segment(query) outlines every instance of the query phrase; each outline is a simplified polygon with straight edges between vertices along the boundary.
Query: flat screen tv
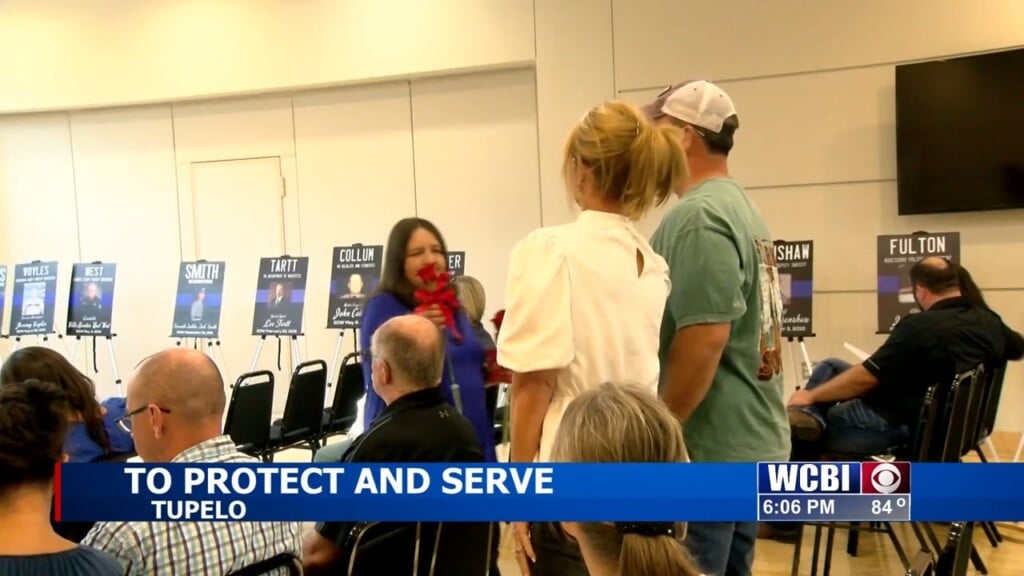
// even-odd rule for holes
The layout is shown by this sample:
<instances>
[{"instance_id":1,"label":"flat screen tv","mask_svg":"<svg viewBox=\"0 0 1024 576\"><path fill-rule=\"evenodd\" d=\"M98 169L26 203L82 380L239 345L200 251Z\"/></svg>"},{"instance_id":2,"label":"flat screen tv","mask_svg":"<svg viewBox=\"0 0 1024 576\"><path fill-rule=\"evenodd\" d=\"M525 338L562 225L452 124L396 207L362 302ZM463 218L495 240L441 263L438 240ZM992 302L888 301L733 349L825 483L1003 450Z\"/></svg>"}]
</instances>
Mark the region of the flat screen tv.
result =
<instances>
[{"instance_id":1,"label":"flat screen tv","mask_svg":"<svg viewBox=\"0 0 1024 576\"><path fill-rule=\"evenodd\" d=\"M899 215L1024 208L1024 49L897 66L895 73L898 192Z\"/></svg>"}]
</instances>

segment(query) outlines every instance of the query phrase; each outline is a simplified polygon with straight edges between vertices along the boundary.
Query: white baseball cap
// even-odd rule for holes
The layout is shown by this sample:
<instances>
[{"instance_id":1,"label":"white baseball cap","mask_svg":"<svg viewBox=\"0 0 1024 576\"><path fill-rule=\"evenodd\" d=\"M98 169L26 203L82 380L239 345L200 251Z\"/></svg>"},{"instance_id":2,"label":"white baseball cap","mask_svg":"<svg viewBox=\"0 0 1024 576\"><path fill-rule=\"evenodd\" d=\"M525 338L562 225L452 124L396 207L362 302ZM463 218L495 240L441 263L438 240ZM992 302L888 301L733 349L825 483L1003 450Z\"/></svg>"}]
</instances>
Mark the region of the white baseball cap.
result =
<instances>
[{"instance_id":1,"label":"white baseball cap","mask_svg":"<svg viewBox=\"0 0 1024 576\"><path fill-rule=\"evenodd\" d=\"M728 118L737 114L734 104L729 95L713 83L703 80L682 82L665 88L654 101L642 108L649 119L655 120L663 116L670 116L688 124L707 130L716 134L720 133L724 123Z\"/></svg>"}]
</instances>

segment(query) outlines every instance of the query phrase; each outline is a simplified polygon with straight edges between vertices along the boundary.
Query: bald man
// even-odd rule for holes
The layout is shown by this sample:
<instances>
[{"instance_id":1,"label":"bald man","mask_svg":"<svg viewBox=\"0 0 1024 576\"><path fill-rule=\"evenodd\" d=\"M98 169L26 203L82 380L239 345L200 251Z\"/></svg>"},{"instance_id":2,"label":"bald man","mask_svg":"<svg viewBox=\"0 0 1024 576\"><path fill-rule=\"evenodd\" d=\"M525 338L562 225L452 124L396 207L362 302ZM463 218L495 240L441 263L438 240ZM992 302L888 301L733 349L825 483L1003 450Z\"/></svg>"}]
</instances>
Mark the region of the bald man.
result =
<instances>
[{"instance_id":1,"label":"bald man","mask_svg":"<svg viewBox=\"0 0 1024 576\"><path fill-rule=\"evenodd\" d=\"M222 420L226 402L223 379L215 363L202 352L176 347L143 360L129 379L126 400L126 414L117 423L132 433L138 455L146 462L209 463L258 461L237 451L230 437L222 434ZM298 522L102 522L96 524L81 544L110 552L125 565L128 574L227 574L283 553L301 557L301 530Z\"/></svg>"},{"instance_id":2,"label":"bald man","mask_svg":"<svg viewBox=\"0 0 1024 576\"><path fill-rule=\"evenodd\" d=\"M411 463L484 462L484 456L472 424L447 403L440 387L445 354L443 335L434 323L419 315L406 315L393 318L382 324L372 336L372 386L387 406L369 429L355 440L342 457L342 462L381 463ZM408 524L386 524L374 528L374 534L365 538L360 546L352 575L371 574L412 574L415 533ZM353 551L351 533L355 524L348 522L319 523L306 538L304 556L305 574L348 573L346 561ZM461 552L457 558L448 558L431 569L431 553L420 554L421 573L454 574L483 573L488 557L488 524L470 525L442 530L441 536L459 539ZM436 524L425 524L419 541L433 543ZM468 569L462 565L440 565L452 561L469 563Z\"/></svg>"},{"instance_id":3,"label":"bald man","mask_svg":"<svg viewBox=\"0 0 1024 576\"><path fill-rule=\"evenodd\" d=\"M789 414L792 431L797 440L816 443L826 428L833 427L825 447L827 451L857 455L871 455L907 444L926 392L931 385L952 382L957 374L973 369L983 363L991 370L1008 360L1020 360L1020 336L1005 326L999 316L982 304L983 299L965 297L960 291L965 271L958 265L941 258L929 257L915 264L909 272L914 298L922 312L904 317L895 327L882 347L860 365L852 366L838 359L828 359L816 367L807 385L791 397Z\"/></svg>"}]
</instances>

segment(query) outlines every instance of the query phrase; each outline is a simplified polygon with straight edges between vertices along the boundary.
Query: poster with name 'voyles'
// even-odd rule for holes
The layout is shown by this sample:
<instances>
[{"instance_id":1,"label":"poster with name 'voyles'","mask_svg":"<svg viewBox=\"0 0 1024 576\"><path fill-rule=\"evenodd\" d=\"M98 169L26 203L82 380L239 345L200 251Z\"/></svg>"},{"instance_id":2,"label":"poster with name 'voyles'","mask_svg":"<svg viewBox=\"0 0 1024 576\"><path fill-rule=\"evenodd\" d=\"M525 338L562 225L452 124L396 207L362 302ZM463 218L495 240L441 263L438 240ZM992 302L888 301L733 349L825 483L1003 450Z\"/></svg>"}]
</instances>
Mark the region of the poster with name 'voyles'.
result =
<instances>
[{"instance_id":1,"label":"poster with name 'voyles'","mask_svg":"<svg viewBox=\"0 0 1024 576\"><path fill-rule=\"evenodd\" d=\"M1 325L4 316L7 279L7 265L0 265L0 323Z\"/></svg>"},{"instance_id":2,"label":"poster with name 'voyles'","mask_svg":"<svg viewBox=\"0 0 1024 576\"><path fill-rule=\"evenodd\" d=\"M26 264L17 264L14 269L13 290L11 305L10 334L14 336L51 334L54 330L58 262L34 262Z\"/></svg>"},{"instance_id":3,"label":"poster with name 'voyles'","mask_svg":"<svg viewBox=\"0 0 1024 576\"><path fill-rule=\"evenodd\" d=\"M252 335L300 335L302 328L302 318L308 267L308 257L284 257L261 258L257 286Z\"/></svg>"},{"instance_id":4,"label":"poster with name 'voyles'","mask_svg":"<svg viewBox=\"0 0 1024 576\"><path fill-rule=\"evenodd\" d=\"M452 252L454 251L448 251L448 270L452 278L463 276L465 275L466 263L466 252L462 251Z\"/></svg>"},{"instance_id":5,"label":"poster with name 'voyles'","mask_svg":"<svg viewBox=\"0 0 1024 576\"><path fill-rule=\"evenodd\" d=\"M67 335L72 336L110 336L116 271L116 264L110 263L73 264L67 322Z\"/></svg>"},{"instance_id":6,"label":"poster with name 'voyles'","mask_svg":"<svg viewBox=\"0 0 1024 576\"><path fill-rule=\"evenodd\" d=\"M212 262L201 261L182 262L180 266L171 337L184 338L218 338L226 266L224 261Z\"/></svg>"},{"instance_id":7,"label":"poster with name 'voyles'","mask_svg":"<svg viewBox=\"0 0 1024 576\"><path fill-rule=\"evenodd\" d=\"M783 305L782 324L782 336L796 338L813 336L813 241L791 241L777 240L774 244L779 281Z\"/></svg>"},{"instance_id":8,"label":"poster with name 'voyles'","mask_svg":"<svg viewBox=\"0 0 1024 576\"><path fill-rule=\"evenodd\" d=\"M363 306L368 295L377 288L380 280L384 247L380 245L365 245L357 244L352 246L334 247L333 251L330 294L327 321L327 329L356 329L360 328Z\"/></svg>"},{"instance_id":9,"label":"poster with name 'voyles'","mask_svg":"<svg viewBox=\"0 0 1024 576\"><path fill-rule=\"evenodd\" d=\"M936 233L923 233L900 235L883 235L878 237L877 253L878 279L878 333L888 334L901 319L910 314L920 312L910 280L910 269L916 263L927 257L942 257L959 264L960 256L960 236L958 232Z\"/></svg>"}]
</instances>

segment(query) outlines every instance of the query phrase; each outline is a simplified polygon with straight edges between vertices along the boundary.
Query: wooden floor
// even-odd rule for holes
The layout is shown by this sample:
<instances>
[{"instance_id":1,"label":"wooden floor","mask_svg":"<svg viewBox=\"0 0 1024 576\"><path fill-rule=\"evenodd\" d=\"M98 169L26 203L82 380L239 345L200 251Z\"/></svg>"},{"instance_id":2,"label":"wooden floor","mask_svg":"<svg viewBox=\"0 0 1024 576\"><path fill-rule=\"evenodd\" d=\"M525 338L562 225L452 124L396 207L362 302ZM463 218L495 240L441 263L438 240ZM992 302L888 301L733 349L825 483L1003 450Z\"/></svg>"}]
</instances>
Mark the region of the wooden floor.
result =
<instances>
[{"instance_id":1,"label":"wooden floor","mask_svg":"<svg viewBox=\"0 0 1024 576\"><path fill-rule=\"evenodd\" d=\"M831 572L832 576L880 576L904 574L899 560L886 534L861 533L857 557L852 557L846 554L847 532L838 531L834 540ZM988 569L988 574L995 576L1024 574L1024 524L1001 524L997 526L1005 540L996 548L992 547L981 530L977 528L974 539L977 549ZM794 545L759 539L755 553L754 576L782 576L791 574ZM1013 433L996 433L992 439L1001 461L1011 461L1021 435ZM518 576L519 572L513 554L512 544L506 530L502 541L499 565L503 576ZM813 529L807 527L804 534L799 575L811 574L811 551L813 543ZM907 524L897 524L895 530L908 556L913 557L920 547ZM290 450L280 455L278 461L308 461L309 452ZM944 542L946 528L935 526L939 539ZM818 575L822 569L822 559L819 558ZM968 574L981 574L972 568Z\"/></svg>"}]
</instances>

